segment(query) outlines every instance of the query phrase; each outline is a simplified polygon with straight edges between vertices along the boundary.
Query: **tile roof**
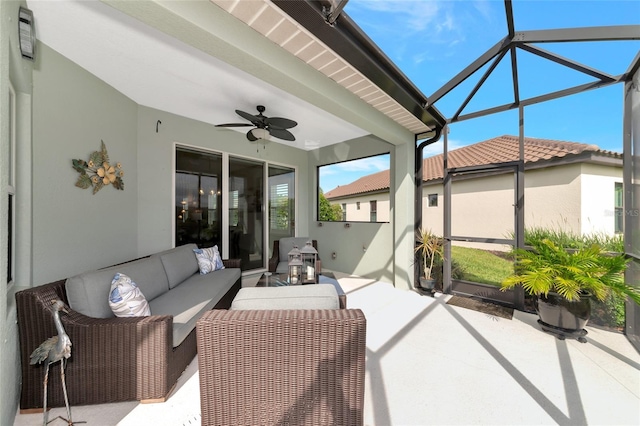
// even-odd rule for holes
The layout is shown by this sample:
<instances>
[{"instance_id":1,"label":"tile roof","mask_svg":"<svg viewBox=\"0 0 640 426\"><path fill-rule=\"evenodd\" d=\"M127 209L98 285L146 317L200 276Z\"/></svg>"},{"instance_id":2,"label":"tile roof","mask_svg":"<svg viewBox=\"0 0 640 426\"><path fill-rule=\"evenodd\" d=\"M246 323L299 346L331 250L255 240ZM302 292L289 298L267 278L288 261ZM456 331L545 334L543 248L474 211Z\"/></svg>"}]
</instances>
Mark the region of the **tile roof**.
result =
<instances>
[{"instance_id":1,"label":"tile roof","mask_svg":"<svg viewBox=\"0 0 640 426\"><path fill-rule=\"evenodd\" d=\"M390 170L387 169L373 174L364 176L349 184L340 186L324 194L327 199L350 195L372 192L382 190L388 190L390 185Z\"/></svg>"},{"instance_id":2,"label":"tile roof","mask_svg":"<svg viewBox=\"0 0 640 426\"><path fill-rule=\"evenodd\" d=\"M454 168L493 164L517 161L519 157L518 136L505 135L453 150L448 153L449 167ZM620 154L610 151L601 150L595 145L562 141L524 137L525 165L550 160L557 160L565 157L578 155L587 152L591 152L610 157L619 157ZM355 195L390 188L389 169L371 175L364 176L349 184L340 186L324 194L328 199ZM423 159L423 181L428 181L443 178L443 154Z\"/></svg>"}]
</instances>

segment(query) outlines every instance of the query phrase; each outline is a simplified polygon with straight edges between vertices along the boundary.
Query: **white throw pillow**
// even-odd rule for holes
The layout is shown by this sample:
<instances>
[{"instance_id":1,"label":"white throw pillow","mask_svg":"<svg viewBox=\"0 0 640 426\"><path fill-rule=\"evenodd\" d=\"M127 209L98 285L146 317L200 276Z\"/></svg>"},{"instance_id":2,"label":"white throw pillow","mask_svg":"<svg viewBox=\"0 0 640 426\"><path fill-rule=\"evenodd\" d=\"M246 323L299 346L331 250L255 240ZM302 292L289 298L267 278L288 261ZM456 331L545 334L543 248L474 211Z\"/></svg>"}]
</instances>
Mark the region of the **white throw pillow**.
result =
<instances>
[{"instance_id":1,"label":"white throw pillow","mask_svg":"<svg viewBox=\"0 0 640 426\"><path fill-rule=\"evenodd\" d=\"M193 249L198 263L200 274L202 275L218 270L225 268L222 261L221 257L219 253L217 245L214 245L213 247L202 249Z\"/></svg>"},{"instance_id":2,"label":"white throw pillow","mask_svg":"<svg viewBox=\"0 0 640 426\"><path fill-rule=\"evenodd\" d=\"M145 297L137 286L127 275L120 273L116 273L112 281L109 297L109 304L114 314L118 317L133 317L150 316L151 314L149 305Z\"/></svg>"}]
</instances>

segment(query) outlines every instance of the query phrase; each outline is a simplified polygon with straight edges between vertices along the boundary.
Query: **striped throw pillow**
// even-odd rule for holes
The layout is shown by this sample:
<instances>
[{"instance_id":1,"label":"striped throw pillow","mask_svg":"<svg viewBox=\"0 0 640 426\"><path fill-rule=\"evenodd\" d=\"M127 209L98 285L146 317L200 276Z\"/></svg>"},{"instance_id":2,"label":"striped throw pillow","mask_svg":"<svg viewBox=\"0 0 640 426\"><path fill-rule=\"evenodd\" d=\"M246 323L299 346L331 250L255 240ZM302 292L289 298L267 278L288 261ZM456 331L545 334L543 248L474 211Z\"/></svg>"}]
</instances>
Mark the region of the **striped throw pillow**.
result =
<instances>
[{"instance_id":1,"label":"striped throw pillow","mask_svg":"<svg viewBox=\"0 0 640 426\"><path fill-rule=\"evenodd\" d=\"M135 283L127 275L120 273L116 273L112 281L109 297L109 304L115 316L120 317L131 317L150 316L151 314L149 305L145 297Z\"/></svg>"},{"instance_id":2,"label":"striped throw pillow","mask_svg":"<svg viewBox=\"0 0 640 426\"><path fill-rule=\"evenodd\" d=\"M213 247L202 249L193 249L199 266L200 275L204 275L217 270L225 268L222 261L221 257L219 253L217 245L214 245Z\"/></svg>"}]
</instances>

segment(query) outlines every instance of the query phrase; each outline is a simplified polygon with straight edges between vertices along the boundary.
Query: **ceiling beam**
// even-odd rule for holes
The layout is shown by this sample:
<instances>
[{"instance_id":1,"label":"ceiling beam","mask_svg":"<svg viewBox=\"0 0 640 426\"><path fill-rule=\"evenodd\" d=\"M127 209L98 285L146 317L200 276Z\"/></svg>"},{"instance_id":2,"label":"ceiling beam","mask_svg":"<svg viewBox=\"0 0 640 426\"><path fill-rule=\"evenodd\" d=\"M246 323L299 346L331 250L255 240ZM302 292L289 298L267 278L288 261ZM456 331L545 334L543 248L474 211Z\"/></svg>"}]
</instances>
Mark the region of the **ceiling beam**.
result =
<instances>
[{"instance_id":1,"label":"ceiling beam","mask_svg":"<svg viewBox=\"0 0 640 426\"><path fill-rule=\"evenodd\" d=\"M584 65L548 51L526 44L517 43L517 47L541 57L576 70L601 80L613 81L614 77L595 69Z\"/></svg>"},{"instance_id":2,"label":"ceiling beam","mask_svg":"<svg viewBox=\"0 0 640 426\"><path fill-rule=\"evenodd\" d=\"M534 97L523 100L519 103L515 103L506 104L460 116L455 119L448 120L449 123L465 121L474 118L485 116L496 113L503 112L513 109L518 108L519 104L525 106L531 105L571 95L586 91L604 87L618 83L624 80L626 74L621 74L623 75L616 76L613 81L600 81L592 82Z\"/></svg>"},{"instance_id":3,"label":"ceiling beam","mask_svg":"<svg viewBox=\"0 0 640 426\"><path fill-rule=\"evenodd\" d=\"M428 98L431 103L435 103L440 99L468 78L492 59L503 52L509 49L510 45L510 39L506 37L497 43L453 78Z\"/></svg>"},{"instance_id":4,"label":"ceiling beam","mask_svg":"<svg viewBox=\"0 0 640 426\"><path fill-rule=\"evenodd\" d=\"M490 66L484 74L480 79L466 99L465 99L460 107L453 116L451 120L455 120L461 114L464 109L475 95L480 88L493 71L501 61L508 51L506 50L498 55Z\"/></svg>"},{"instance_id":5,"label":"ceiling beam","mask_svg":"<svg viewBox=\"0 0 640 426\"><path fill-rule=\"evenodd\" d=\"M640 40L640 25L624 25L622 26L585 27L577 28L569 28L545 30L537 30L516 32L513 38L514 41L529 43L562 42L604 41L636 40Z\"/></svg>"}]
</instances>

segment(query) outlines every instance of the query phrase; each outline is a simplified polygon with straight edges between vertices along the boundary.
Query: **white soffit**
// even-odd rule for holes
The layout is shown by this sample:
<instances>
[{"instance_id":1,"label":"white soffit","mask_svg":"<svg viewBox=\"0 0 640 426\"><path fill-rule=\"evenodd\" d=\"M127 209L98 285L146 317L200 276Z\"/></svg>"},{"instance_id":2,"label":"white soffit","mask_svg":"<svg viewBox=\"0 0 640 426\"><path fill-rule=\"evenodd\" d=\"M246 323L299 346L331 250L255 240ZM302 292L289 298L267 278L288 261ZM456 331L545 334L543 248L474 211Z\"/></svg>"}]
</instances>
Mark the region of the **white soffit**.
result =
<instances>
[{"instance_id":1,"label":"white soffit","mask_svg":"<svg viewBox=\"0 0 640 426\"><path fill-rule=\"evenodd\" d=\"M297 137L295 143L272 138L271 142L276 142L306 150L310 150L363 136L367 132L319 108L164 33L148 26L133 18L99 1L28 0L28 7L34 12L37 38L42 42L141 105L212 124L246 122L233 111L239 109L257 115L256 105L266 105L265 115L290 118L298 122L298 126L289 130ZM239 127L232 130L222 128L217 130L246 132L250 127ZM246 1L251 4L274 7L261 1ZM271 31L275 38L277 32Z\"/></svg>"},{"instance_id":2,"label":"white soffit","mask_svg":"<svg viewBox=\"0 0 640 426\"><path fill-rule=\"evenodd\" d=\"M414 134L421 134L432 130L347 62L339 56L306 29L269 0L210 0L272 41L285 49L298 58L335 81Z\"/></svg>"}]
</instances>

